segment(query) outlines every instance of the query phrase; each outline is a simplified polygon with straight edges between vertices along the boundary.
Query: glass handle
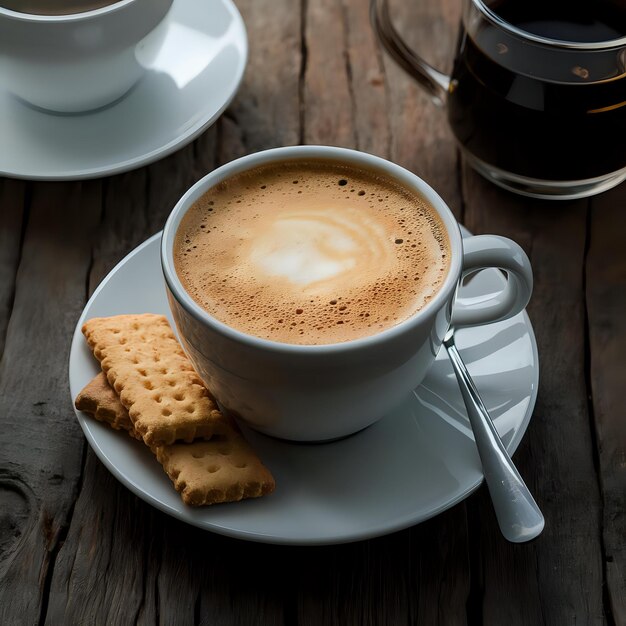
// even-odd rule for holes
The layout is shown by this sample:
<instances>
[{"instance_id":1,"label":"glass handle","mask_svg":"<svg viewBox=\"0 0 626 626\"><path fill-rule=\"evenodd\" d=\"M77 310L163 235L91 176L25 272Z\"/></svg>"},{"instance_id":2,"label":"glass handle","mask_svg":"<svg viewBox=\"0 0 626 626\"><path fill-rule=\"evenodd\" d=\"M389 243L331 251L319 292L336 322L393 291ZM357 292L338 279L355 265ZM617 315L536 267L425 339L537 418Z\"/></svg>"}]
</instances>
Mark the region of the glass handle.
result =
<instances>
[{"instance_id":1,"label":"glass handle","mask_svg":"<svg viewBox=\"0 0 626 626\"><path fill-rule=\"evenodd\" d=\"M370 0L370 17L373 28L383 46L392 58L429 93L435 103L440 106L444 106L450 82L450 77L436 69L426 62L412 50L405 42L392 24L389 12L388 0Z\"/></svg>"}]
</instances>

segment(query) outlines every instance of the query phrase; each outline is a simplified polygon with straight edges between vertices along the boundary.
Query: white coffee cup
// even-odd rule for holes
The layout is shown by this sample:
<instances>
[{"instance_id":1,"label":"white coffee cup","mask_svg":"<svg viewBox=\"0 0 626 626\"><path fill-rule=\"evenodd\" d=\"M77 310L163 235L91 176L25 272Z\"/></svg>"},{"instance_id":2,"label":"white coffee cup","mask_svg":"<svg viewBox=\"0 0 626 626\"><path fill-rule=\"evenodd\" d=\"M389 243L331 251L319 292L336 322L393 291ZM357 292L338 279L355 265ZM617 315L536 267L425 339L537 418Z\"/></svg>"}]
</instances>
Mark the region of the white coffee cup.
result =
<instances>
[{"instance_id":1,"label":"white coffee cup","mask_svg":"<svg viewBox=\"0 0 626 626\"><path fill-rule=\"evenodd\" d=\"M489 235L474 236L463 241L455 218L440 196L418 176L386 160L367 154L341 148L314 146L297 146L264 151L235 160L215 170L192 186L174 207L164 228L161 247L161 258L170 306L184 347L199 374L223 406L252 428L277 437L301 441L325 441L352 434L373 423L403 401L421 382L435 359L453 317L455 325L483 324L506 319L518 313L526 306L532 292L532 275L530 263L524 251L510 239ZM222 323L199 306L184 289L174 267L174 239L180 222L189 207L209 189L227 178L260 165L297 159L328 159L370 170L379 170L424 197L440 216L448 233L451 257L448 275L440 289L428 304L408 319L375 335L332 345L296 345L280 343L245 334ZM478 302L455 302L458 285L465 274L488 267L502 268L509 277L505 289Z\"/></svg>"},{"instance_id":2,"label":"white coffee cup","mask_svg":"<svg viewBox=\"0 0 626 626\"><path fill-rule=\"evenodd\" d=\"M120 98L132 88L145 72L146 61L158 53L165 35L164 19L174 0L121 0L94 10L64 15L38 15L19 12L0 6L0 86L34 106L58 112L73 113L86 111L102 107Z\"/></svg>"}]
</instances>

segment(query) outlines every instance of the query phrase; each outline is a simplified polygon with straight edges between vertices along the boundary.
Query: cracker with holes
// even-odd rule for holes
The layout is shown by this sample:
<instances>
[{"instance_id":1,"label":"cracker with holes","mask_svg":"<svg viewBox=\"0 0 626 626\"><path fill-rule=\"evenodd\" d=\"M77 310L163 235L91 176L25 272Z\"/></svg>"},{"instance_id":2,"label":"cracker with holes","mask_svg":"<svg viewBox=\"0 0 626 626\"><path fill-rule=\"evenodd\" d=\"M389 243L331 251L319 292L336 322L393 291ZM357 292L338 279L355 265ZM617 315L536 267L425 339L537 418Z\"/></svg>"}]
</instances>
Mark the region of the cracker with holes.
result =
<instances>
[{"instance_id":1,"label":"cracker with holes","mask_svg":"<svg viewBox=\"0 0 626 626\"><path fill-rule=\"evenodd\" d=\"M134 429L148 446L169 444L181 440L189 442L197 438L210 438L232 429L232 420L220 412L214 399L206 388L183 351L164 315L140 314L91 319L84 324L82 330L108 381L127 410Z\"/></svg>"},{"instance_id":2,"label":"cracker with holes","mask_svg":"<svg viewBox=\"0 0 626 626\"><path fill-rule=\"evenodd\" d=\"M75 399L75 406L79 410L89 413L99 421L107 423L116 430L126 430L133 438L141 439L134 429L127 411L121 403L118 396L108 383L105 373L101 372L82 389Z\"/></svg>"},{"instance_id":3,"label":"cracker with holes","mask_svg":"<svg viewBox=\"0 0 626 626\"><path fill-rule=\"evenodd\" d=\"M229 502L266 495L274 491L275 485L273 477L234 425L208 441L156 446L152 450L170 478L186 504L195 506ZM137 437L126 409L101 372L77 395L75 403L77 408L90 414L115 428L127 430L130 435Z\"/></svg>"},{"instance_id":4,"label":"cracker with holes","mask_svg":"<svg viewBox=\"0 0 626 626\"><path fill-rule=\"evenodd\" d=\"M230 435L215 437L208 441L197 441L190 444L182 443L157 447L154 452L185 503L194 506L236 501L248 498L258 497L271 493L275 487L274 479L241 434L233 430Z\"/></svg>"}]
</instances>

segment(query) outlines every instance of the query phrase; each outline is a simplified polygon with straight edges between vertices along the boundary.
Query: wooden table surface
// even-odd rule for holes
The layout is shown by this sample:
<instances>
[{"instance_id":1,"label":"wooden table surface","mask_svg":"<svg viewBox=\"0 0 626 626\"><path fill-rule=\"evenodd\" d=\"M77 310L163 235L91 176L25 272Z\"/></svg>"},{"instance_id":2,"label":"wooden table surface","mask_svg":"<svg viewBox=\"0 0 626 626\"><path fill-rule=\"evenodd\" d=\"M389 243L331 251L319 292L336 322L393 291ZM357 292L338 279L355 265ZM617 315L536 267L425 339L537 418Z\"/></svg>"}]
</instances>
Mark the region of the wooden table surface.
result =
<instances>
[{"instance_id":1,"label":"wooden table surface","mask_svg":"<svg viewBox=\"0 0 626 626\"><path fill-rule=\"evenodd\" d=\"M244 82L234 102L217 123L193 143L164 160L126 174L85 182L37 183L0 179L0 624L353 624L626 625L626 453L623 352L626 347L626 185L589 200L554 203L513 196L482 180L461 162L443 113L381 51L369 26L367 0L236 0L248 27L251 54ZM529 312L537 337L541 368L540 390L533 418L514 459L546 515L546 531L529 545L510 545L500 536L485 487L455 507L423 524L378 539L330 547L277 547L230 539L185 525L147 505L118 483L91 451L76 421L68 388L68 354L73 329L89 295L118 260L162 227L171 207L189 185L219 164L263 148L302 143L335 144L383 155L417 173L437 189L461 221L474 232L507 235L523 245L534 266L536 285ZM400 29L438 64L449 69L459 14L459 0L392 2Z\"/></svg>"}]
</instances>

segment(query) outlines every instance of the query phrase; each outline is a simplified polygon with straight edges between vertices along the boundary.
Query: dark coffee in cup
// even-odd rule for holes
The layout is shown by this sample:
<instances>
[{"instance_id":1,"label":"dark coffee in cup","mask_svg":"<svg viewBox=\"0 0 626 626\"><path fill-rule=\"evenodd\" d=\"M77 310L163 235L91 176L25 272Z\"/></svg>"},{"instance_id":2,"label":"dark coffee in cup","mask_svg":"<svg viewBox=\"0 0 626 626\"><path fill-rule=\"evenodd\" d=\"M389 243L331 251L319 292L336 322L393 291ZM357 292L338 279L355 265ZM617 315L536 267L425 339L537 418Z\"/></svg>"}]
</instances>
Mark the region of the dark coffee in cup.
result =
<instances>
[{"instance_id":1,"label":"dark coffee in cup","mask_svg":"<svg viewBox=\"0 0 626 626\"><path fill-rule=\"evenodd\" d=\"M0 6L18 12L37 15L68 15L85 12L104 7L108 5L114 4L120 0L0 0Z\"/></svg>"},{"instance_id":2,"label":"dark coffee in cup","mask_svg":"<svg viewBox=\"0 0 626 626\"><path fill-rule=\"evenodd\" d=\"M626 59L625 50L572 50L532 45L504 29L486 25L470 36L463 27L451 81L448 105L449 122L460 144L474 157L513 174L536 179L559 181L591 179L626 167ZM584 44L614 40L626 36L626 2L615 0L587 1L583 0L501 0L487 5L500 19L530 35L557 41Z\"/></svg>"}]
</instances>

